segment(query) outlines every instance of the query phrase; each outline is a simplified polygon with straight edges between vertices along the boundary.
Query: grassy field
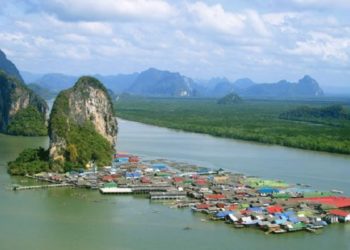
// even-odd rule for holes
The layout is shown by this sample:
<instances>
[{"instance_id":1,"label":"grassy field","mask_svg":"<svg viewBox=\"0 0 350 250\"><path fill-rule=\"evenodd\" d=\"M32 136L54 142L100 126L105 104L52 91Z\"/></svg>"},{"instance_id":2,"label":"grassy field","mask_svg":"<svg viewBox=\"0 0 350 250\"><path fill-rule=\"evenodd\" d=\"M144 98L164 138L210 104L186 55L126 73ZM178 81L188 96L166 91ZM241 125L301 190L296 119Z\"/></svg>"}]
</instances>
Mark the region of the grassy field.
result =
<instances>
[{"instance_id":1,"label":"grassy field","mask_svg":"<svg viewBox=\"0 0 350 250\"><path fill-rule=\"evenodd\" d=\"M337 120L321 122L295 121L280 119L279 115L284 112L306 105L314 108L322 108L338 102L332 100L316 101L276 101L248 100L242 103L234 105L218 105L214 99L179 99L145 98L129 98L121 98L116 104L117 116L121 118L159 126L193 132L209 134L214 136L239 139L306 149L346 154L350 154L350 121ZM344 106L348 112L350 109L350 105L345 103Z\"/></svg>"}]
</instances>

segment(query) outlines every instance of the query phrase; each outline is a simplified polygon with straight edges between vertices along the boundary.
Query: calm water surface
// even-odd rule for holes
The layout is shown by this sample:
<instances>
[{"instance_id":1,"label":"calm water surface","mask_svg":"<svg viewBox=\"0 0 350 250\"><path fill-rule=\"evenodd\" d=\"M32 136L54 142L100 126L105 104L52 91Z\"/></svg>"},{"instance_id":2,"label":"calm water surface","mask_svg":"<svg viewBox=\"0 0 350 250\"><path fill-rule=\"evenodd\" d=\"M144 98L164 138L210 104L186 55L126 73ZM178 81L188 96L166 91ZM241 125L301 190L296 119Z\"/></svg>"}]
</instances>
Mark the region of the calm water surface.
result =
<instances>
[{"instance_id":1,"label":"calm water surface","mask_svg":"<svg viewBox=\"0 0 350 250\"><path fill-rule=\"evenodd\" d=\"M278 236L265 234L257 230L239 230L223 223L206 222L200 221L205 216L198 214L193 214L187 209L173 209L158 203L152 203L141 197L119 196L102 196L96 191L65 189L14 192L6 189L12 183L24 183L28 180L9 177L6 173L6 162L15 158L20 151L27 147L48 146L48 139L44 137L34 138L15 137L0 135L0 249L31 249L35 250L50 249L174 249L243 249L282 249L286 250L305 249L331 249L350 250L350 224L333 225L325 229L320 235L304 233L297 233ZM318 153L217 138L208 136L181 132L124 121L119 121L119 150L151 157L160 157L190 162L212 167L221 167L252 175L282 179L291 182L307 183L321 189L340 189L350 194L350 157L346 156ZM189 226L192 230L182 230Z\"/></svg>"}]
</instances>

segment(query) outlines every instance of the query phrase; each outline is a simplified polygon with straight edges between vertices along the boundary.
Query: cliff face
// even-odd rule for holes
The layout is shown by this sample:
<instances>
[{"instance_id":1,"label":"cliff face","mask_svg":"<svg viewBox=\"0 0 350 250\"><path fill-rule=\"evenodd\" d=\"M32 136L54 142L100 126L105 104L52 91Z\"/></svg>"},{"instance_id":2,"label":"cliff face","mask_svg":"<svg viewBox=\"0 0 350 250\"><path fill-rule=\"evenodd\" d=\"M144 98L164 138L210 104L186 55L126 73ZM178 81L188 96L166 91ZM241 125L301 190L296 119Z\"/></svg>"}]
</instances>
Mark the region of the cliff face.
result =
<instances>
[{"instance_id":1,"label":"cliff face","mask_svg":"<svg viewBox=\"0 0 350 250\"><path fill-rule=\"evenodd\" d=\"M44 122L45 116L48 109L46 102L23 84L21 81L14 77L9 76L3 71L0 70L0 131L6 133L7 129L11 122L13 118L18 112L31 107L33 108L41 114ZM24 127L18 135L27 135Z\"/></svg>"},{"instance_id":2,"label":"cliff face","mask_svg":"<svg viewBox=\"0 0 350 250\"><path fill-rule=\"evenodd\" d=\"M109 164L114 150L115 138L117 131L117 123L113 113L113 105L106 89L97 79L90 77L81 77L73 87L60 93L55 100L52 110L49 123L50 149L50 156L53 161L62 163L67 162L85 165L91 160L95 160L99 166Z\"/></svg>"}]
</instances>

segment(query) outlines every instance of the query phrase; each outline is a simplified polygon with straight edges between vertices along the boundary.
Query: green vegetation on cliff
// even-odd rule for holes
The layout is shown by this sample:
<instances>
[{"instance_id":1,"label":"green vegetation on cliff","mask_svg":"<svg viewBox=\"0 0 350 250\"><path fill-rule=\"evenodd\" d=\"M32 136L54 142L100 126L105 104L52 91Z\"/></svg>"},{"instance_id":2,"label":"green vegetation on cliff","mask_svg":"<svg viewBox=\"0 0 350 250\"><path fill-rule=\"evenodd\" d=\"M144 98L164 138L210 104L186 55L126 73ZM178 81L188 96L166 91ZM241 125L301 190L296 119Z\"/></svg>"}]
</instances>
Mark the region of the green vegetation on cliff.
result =
<instances>
[{"instance_id":1,"label":"green vegetation on cliff","mask_svg":"<svg viewBox=\"0 0 350 250\"><path fill-rule=\"evenodd\" d=\"M16 78L8 75L3 71L0 70L0 131L14 135L33 136L38 136L47 135L47 130L45 122L45 116L48 108L46 102Z\"/></svg>"},{"instance_id":2,"label":"green vegetation on cliff","mask_svg":"<svg viewBox=\"0 0 350 250\"><path fill-rule=\"evenodd\" d=\"M31 149L27 149L20 153L16 160L12 161L8 163L8 173L12 175L33 175L33 174L49 170L49 155L48 151L42 148L34 149L29 148Z\"/></svg>"},{"instance_id":3,"label":"green vegetation on cliff","mask_svg":"<svg viewBox=\"0 0 350 250\"><path fill-rule=\"evenodd\" d=\"M38 111L38 110L31 106L28 106L30 107L21 110L16 113L9 124L7 129L7 133L11 135L36 136L43 136L47 135L47 128L45 124L45 117L41 114Z\"/></svg>"},{"instance_id":4,"label":"green vegetation on cliff","mask_svg":"<svg viewBox=\"0 0 350 250\"><path fill-rule=\"evenodd\" d=\"M292 121L279 118L280 114L296 108L302 105L307 105L313 108L318 108L330 105L333 102L289 101L261 101L247 100L239 105L217 105L215 99L168 99L146 98L122 98L117 102L118 108L118 117L126 119L164 127L183 130L193 132L209 134L214 136L239 139L306 149L339 153L350 154L350 120L342 120L338 126L330 126L326 124L317 124L309 122ZM344 109L349 110L348 104Z\"/></svg>"},{"instance_id":5,"label":"green vegetation on cliff","mask_svg":"<svg viewBox=\"0 0 350 250\"><path fill-rule=\"evenodd\" d=\"M72 166L76 165L85 166L89 161L94 160L98 166L107 166L111 164L111 156L113 155L114 151L110 144L103 136L96 132L94 127L91 122L86 122L85 124L80 126L76 125L71 125L70 130L65 137L68 145L65 152L66 162L65 166Z\"/></svg>"}]
</instances>

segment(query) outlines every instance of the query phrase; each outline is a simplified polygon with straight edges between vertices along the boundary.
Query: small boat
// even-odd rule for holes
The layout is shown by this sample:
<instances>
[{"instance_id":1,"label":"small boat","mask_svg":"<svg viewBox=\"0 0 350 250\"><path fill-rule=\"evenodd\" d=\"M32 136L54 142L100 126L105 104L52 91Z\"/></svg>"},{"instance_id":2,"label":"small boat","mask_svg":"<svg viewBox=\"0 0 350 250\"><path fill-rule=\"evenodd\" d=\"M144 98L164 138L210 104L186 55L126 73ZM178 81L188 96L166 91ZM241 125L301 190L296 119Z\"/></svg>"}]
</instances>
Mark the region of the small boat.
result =
<instances>
[{"instance_id":1,"label":"small boat","mask_svg":"<svg viewBox=\"0 0 350 250\"><path fill-rule=\"evenodd\" d=\"M308 227L305 229L305 230L309 232L316 233L316 230L312 228Z\"/></svg>"},{"instance_id":2,"label":"small boat","mask_svg":"<svg viewBox=\"0 0 350 250\"><path fill-rule=\"evenodd\" d=\"M345 193L344 192L340 190L334 189L330 191L333 193L341 194Z\"/></svg>"},{"instance_id":3,"label":"small boat","mask_svg":"<svg viewBox=\"0 0 350 250\"><path fill-rule=\"evenodd\" d=\"M282 234L288 232L286 230L282 229L279 229L272 231L272 233L277 234Z\"/></svg>"},{"instance_id":4,"label":"small boat","mask_svg":"<svg viewBox=\"0 0 350 250\"><path fill-rule=\"evenodd\" d=\"M317 229L322 229L324 226L321 224L313 225L315 224L311 224L307 225L307 228L316 230Z\"/></svg>"}]
</instances>

